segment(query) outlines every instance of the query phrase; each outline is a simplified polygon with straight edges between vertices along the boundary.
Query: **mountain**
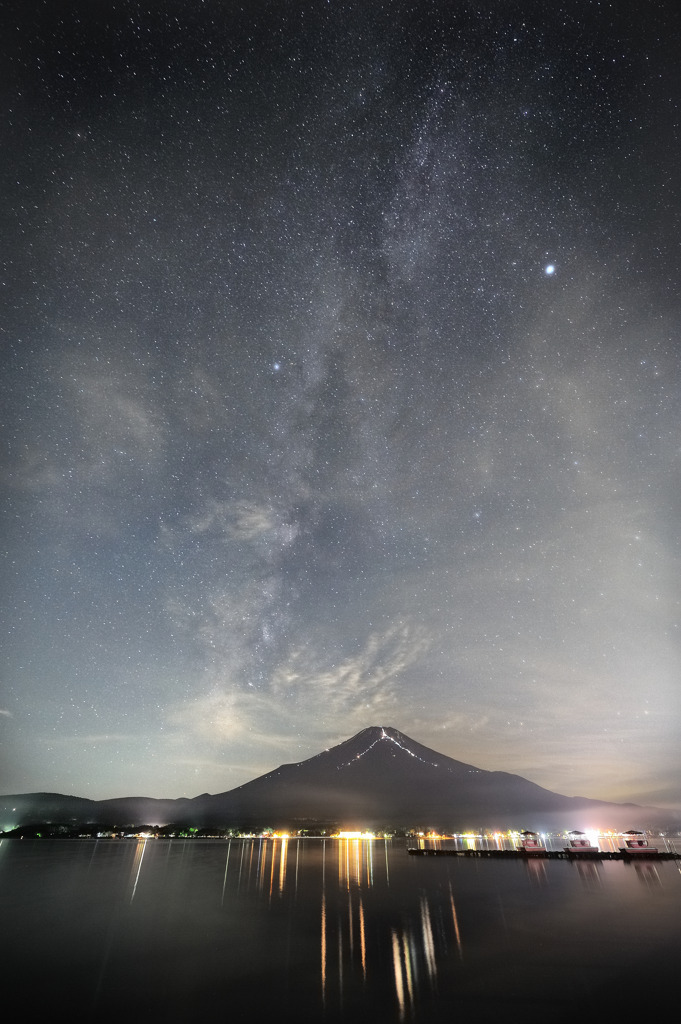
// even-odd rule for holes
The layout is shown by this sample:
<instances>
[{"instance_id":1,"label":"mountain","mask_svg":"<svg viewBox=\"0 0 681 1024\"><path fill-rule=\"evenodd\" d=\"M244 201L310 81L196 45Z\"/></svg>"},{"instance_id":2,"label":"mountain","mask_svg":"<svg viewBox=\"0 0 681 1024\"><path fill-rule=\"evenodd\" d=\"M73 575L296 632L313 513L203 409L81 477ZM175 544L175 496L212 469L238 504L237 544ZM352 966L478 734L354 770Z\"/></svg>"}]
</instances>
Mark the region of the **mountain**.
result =
<instances>
[{"instance_id":1,"label":"mountain","mask_svg":"<svg viewBox=\"0 0 681 1024\"><path fill-rule=\"evenodd\" d=\"M538 828L589 826L595 824L629 827L643 816L647 822L660 813L655 809L608 803L556 794L519 776L503 772L490 772L451 758L422 745L392 727L369 727L350 739L298 764L285 764L271 772L227 793L196 799L196 807L207 824L227 818L242 820L266 820L275 824L303 818L330 819L359 827L386 824L462 829L476 827L505 828L529 825Z\"/></svg>"},{"instance_id":2,"label":"mountain","mask_svg":"<svg viewBox=\"0 0 681 1024\"><path fill-rule=\"evenodd\" d=\"M453 759L424 746L393 728L376 726L362 730L357 735L302 762L284 765L235 789L216 795L205 794L192 799L156 800L144 797L97 801L51 794L31 794L0 797L0 823L11 820L15 825L31 821L115 822L121 824L180 822L197 826L222 825L303 827L308 820L332 821L347 827L406 826L452 830L524 827L545 830L599 826L621 828L660 823L671 816L657 809L628 804L615 804L556 794L512 773L487 771Z\"/></svg>"}]
</instances>

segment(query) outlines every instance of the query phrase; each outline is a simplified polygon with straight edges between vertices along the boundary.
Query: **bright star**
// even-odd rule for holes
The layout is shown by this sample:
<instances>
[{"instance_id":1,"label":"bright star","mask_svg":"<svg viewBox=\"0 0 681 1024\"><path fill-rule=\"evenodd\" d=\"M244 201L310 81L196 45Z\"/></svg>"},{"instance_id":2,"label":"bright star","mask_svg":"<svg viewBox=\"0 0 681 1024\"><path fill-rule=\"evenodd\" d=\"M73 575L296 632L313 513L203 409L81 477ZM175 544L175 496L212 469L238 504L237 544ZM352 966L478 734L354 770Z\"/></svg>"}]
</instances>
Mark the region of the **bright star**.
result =
<instances>
[{"instance_id":1,"label":"bright star","mask_svg":"<svg viewBox=\"0 0 681 1024\"><path fill-rule=\"evenodd\" d=\"M545 274L549 276L553 275L555 271L555 266L552 264L548 264L545 268Z\"/></svg>"}]
</instances>

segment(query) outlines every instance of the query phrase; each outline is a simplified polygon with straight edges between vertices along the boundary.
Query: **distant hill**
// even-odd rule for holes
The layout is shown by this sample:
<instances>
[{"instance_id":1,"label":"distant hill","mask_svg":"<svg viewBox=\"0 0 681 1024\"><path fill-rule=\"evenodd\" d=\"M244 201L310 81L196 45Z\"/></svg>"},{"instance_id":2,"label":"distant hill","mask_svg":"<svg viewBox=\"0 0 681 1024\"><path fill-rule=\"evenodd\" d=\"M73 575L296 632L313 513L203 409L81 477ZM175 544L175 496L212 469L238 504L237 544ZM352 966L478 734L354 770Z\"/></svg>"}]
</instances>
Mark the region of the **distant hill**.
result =
<instances>
[{"instance_id":1,"label":"distant hill","mask_svg":"<svg viewBox=\"0 0 681 1024\"><path fill-rule=\"evenodd\" d=\"M602 827L624 828L668 824L670 813L631 804L616 804L556 794L512 773L486 771L453 759L424 746L394 728L374 726L363 730L351 738L300 763L286 764L238 788L216 795L203 794L192 799L162 800L140 797L95 801L57 794L39 793L0 797L0 826L19 825L34 821L113 822L120 824L154 824L177 822L199 826L259 825L301 827L309 820L331 820L348 827L404 826L442 829L452 831L480 828L532 828L538 830Z\"/></svg>"}]
</instances>

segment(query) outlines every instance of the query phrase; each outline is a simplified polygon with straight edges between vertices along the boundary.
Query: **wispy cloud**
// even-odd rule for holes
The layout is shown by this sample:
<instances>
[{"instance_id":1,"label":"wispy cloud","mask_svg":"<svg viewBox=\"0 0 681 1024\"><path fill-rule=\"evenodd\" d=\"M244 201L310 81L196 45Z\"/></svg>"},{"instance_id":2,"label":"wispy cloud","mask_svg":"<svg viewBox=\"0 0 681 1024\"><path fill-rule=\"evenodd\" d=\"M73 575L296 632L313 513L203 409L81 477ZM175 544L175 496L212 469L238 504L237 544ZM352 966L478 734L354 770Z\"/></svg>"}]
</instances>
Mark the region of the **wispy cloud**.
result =
<instances>
[{"instance_id":1,"label":"wispy cloud","mask_svg":"<svg viewBox=\"0 0 681 1024\"><path fill-rule=\"evenodd\" d=\"M423 631L401 624L382 634L372 634L358 652L330 663L317 646L297 648L275 672L271 680L260 687L242 687L226 674L217 679L210 692L194 700L176 704L168 710L167 723L176 729L189 731L214 743L244 742L272 747L290 746L292 735L299 731L325 738L336 734L339 726L346 734L373 722L391 719L401 706L397 690L401 673L418 658L428 642Z\"/></svg>"},{"instance_id":2,"label":"wispy cloud","mask_svg":"<svg viewBox=\"0 0 681 1024\"><path fill-rule=\"evenodd\" d=\"M272 682L272 691L277 700L293 699L296 705L307 709L307 713L315 717L321 715L323 720L341 719L347 722L348 716L364 716L365 711L387 710L396 704L395 687L402 672L419 657L428 645L427 636L423 630L409 625L392 626L384 634L372 633L358 652L342 659L336 664L325 664L323 648L301 647L294 652L287 663L275 675Z\"/></svg>"},{"instance_id":3,"label":"wispy cloud","mask_svg":"<svg viewBox=\"0 0 681 1024\"><path fill-rule=\"evenodd\" d=\"M166 718L169 725L184 732L188 730L196 736L218 743L232 743L247 739L254 743L262 742L268 735L265 726L272 709L269 698L254 692L249 693L238 690L230 690L225 687L214 687L210 692L193 700L176 704L169 708Z\"/></svg>"}]
</instances>

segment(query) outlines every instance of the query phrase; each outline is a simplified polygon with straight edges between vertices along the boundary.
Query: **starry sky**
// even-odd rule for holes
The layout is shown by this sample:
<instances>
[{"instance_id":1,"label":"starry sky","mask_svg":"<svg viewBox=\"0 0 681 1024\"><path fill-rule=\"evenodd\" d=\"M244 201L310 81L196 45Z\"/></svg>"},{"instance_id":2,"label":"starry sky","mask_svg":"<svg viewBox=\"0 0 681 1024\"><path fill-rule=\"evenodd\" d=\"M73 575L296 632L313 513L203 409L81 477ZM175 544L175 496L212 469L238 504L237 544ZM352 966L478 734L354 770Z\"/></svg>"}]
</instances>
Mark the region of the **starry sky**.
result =
<instances>
[{"instance_id":1,"label":"starry sky","mask_svg":"<svg viewBox=\"0 0 681 1024\"><path fill-rule=\"evenodd\" d=\"M2 12L0 411L2 427L2 673L0 677L1 792L55 791L94 798L129 795L175 797L230 790L283 762L300 761L370 725L389 725L448 755L486 769L511 771L564 794L681 806L680 455L681 21L674 3L405 0L68 0L9 0Z\"/></svg>"}]
</instances>

